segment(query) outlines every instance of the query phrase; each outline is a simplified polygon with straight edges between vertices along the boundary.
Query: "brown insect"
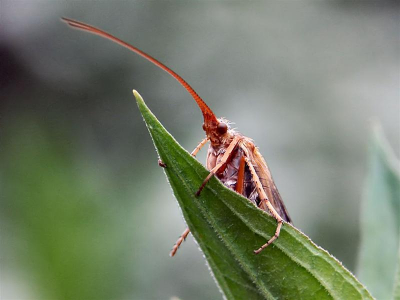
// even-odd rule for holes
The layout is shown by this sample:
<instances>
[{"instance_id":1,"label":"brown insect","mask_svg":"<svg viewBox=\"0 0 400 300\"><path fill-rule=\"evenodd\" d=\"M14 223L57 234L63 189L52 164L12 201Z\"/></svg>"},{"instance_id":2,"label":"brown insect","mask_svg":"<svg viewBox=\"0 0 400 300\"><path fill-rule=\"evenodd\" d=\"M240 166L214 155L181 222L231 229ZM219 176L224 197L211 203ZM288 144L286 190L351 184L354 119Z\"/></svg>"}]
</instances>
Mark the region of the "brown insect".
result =
<instances>
[{"instance_id":1,"label":"brown insect","mask_svg":"<svg viewBox=\"0 0 400 300\"><path fill-rule=\"evenodd\" d=\"M207 142L211 142L207 154L206 166L210 172L195 195L198 196L211 177L215 175L224 185L247 198L258 207L263 210L270 213L277 220L277 227L274 235L263 245L258 249L254 251L255 255L259 253L278 238L280 233L281 228L284 222L292 223L290 217L272 178L270 171L264 159L251 139L244 136L230 128L228 121L222 118L218 119L212 111L187 82L176 73L160 62L137 48L119 39L104 31L84 23L65 18L61 19L72 27L92 33L108 39L121 45L140 55L173 76L190 94L194 99L202 112L204 118L203 129L207 135L191 153L194 157ZM174 246L170 254L171 256L175 255L178 249L190 232L188 227L183 233ZM159 165L163 167L168 167L160 160Z\"/></svg>"}]
</instances>

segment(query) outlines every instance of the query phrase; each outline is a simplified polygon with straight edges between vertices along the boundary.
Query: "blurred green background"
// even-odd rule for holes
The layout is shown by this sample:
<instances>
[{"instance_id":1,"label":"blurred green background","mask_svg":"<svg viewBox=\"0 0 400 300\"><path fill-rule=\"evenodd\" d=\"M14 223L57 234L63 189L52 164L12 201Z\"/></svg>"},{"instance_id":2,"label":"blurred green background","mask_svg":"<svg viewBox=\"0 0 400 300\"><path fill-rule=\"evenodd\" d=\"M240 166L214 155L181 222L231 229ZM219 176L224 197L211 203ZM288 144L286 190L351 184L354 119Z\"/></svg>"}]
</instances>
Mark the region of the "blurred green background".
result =
<instances>
[{"instance_id":1,"label":"blurred green background","mask_svg":"<svg viewBox=\"0 0 400 300\"><path fill-rule=\"evenodd\" d=\"M0 165L1 299L168 299L174 296L184 299L221 299L220 294L194 240L190 236L175 258L168 257L170 249L186 226L161 168L157 167L157 155L133 98L132 89L137 89L162 123L187 150L191 151L203 137L201 114L188 94L173 78L136 55L101 38L70 29L58 19L65 16L95 25L139 47L172 68L188 81L218 115L228 118L245 135L254 139L270 166L277 185L296 226L340 260L349 270L354 270L359 239L359 207L366 170L367 144L370 134L371 120L379 120L397 156L400 152L400 73L399 6L393 1L263 1L259 2L113 1L30 1L1 0L0 5ZM205 150L198 158L205 161Z\"/></svg>"}]
</instances>

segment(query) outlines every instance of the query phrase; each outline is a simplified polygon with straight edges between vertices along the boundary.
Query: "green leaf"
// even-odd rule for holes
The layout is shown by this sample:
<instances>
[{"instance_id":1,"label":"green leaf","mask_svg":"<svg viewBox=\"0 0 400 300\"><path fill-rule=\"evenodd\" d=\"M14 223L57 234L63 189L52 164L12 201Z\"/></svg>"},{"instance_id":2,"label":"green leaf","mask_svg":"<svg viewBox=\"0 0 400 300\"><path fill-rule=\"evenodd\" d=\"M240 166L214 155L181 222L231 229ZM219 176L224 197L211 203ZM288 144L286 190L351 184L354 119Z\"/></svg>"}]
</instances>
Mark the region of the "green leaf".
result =
<instances>
[{"instance_id":1,"label":"green leaf","mask_svg":"<svg viewBox=\"0 0 400 300\"><path fill-rule=\"evenodd\" d=\"M396 160L379 127L376 126L370 147L369 162L369 174L366 182L361 213L361 240L359 260L357 273L361 281L368 286L372 294L378 299L393 299L393 293L396 284L395 281L397 268L399 268L400 216L400 175L398 168L399 164Z\"/></svg>"},{"instance_id":2,"label":"green leaf","mask_svg":"<svg viewBox=\"0 0 400 300\"><path fill-rule=\"evenodd\" d=\"M309 238L289 224L284 225L279 239L257 256L252 251L266 242L275 231L276 221L245 198L223 186L217 178L212 178L198 198L193 196L209 172L174 140L149 110L138 93L133 91L139 107L160 157L167 166L164 170L175 195L181 207L185 220L203 252L218 284L227 299L372 299L365 287L334 258L321 248L312 243Z\"/></svg>"}]
</instances>

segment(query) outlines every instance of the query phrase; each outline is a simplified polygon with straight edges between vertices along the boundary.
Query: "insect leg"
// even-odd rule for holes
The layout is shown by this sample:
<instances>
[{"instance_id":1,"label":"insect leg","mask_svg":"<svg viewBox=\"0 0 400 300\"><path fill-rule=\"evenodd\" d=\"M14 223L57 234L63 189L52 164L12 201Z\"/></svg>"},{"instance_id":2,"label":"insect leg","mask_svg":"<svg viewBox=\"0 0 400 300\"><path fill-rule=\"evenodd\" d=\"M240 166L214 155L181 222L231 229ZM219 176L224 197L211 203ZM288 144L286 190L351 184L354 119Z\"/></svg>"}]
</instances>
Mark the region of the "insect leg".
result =
<instances>
[{"instance_id":1,"label":"insect leg","mask_svg":"<svg viewBox=\"0 0 400 300\"><path fill-rule=\"evenodd\" d=\"M217 171L226 164L226 163L240 139L240 137L239 136L235 136L231 143L229 145L219 163L211 170L209 174L205 179L199 189L196 193L196 196L199 196L202 190L205 186L206 184Z\"/></svg>"},{"instance_id":2,"label":"insect leg","mask_svg":"<svg viewBox=\"0 0 400 300\"><path fill-rule=\"evenodd\" d=\"M170 253L170 256L173 257L176 253L178 250L180 246L187 237L190 232L189 228L187 228L182 234L177 241L173 247L173 248Z\"/></svg>"},{"instance_id":3,"label":"insect leg","mask_svg":"<svg viewBox=\"0 0 400 300\"><path fill-rule=\"evenodd\" d=\"M195 157L199 151L208 141L208 137L207 137L201 141L196 148L192 151L191 155ZM160 158L158 161L158 165L161 167L166 168L167 166Z\"/></svg>"},{"instance_id":4,"label":"insect leg","mask_svg":"<svg viewBox=\"0 0 400 300\"><path fill-rule=\"evenodd\" d=\"M275 233L273 237L268 240L266 244L263 245L258 249L253 252L256 254L258 254L264 249L276 240L279 236L280 232L283 222L283 220L273 207L265 192L258 176L256 172L252 163L248 157L245 157L246 162L252 175L252 177L256 185L257 191L261 200L261 205L264 205L275 219L276 219L278 224Z\"/></svg>"},{"instance_id":5,"label":"insect leg","mask_svg":"<svg viewBox=\"0 0 400 300\"><path fill-rule=\"evenodd\" d=\"M162 163L164 162L160 159L158 159L158 165L161 167L165 168L168 166L164 163Z\"/></svg>"},{"instance_id":6,"label":"insect leg","mask_svg":"<svg viewBox=\"0 0 400 300\"><path fill-rule=\"evenodd\" d=\"M192 152L191 155L195 157L199 151L208 141L208 137L204 138Z\"/></svg>"},{"instance_id":7,"label":"insect leg","mask_svg":"<svg viewBox=\"0 0 400 300\"><path fill-rule=\"evenodd\" d=\"M245 164L245 158L243 155L240 160L238 172L238 176L235 191L236 189L236 192L243 195L244 190Z\"/></svg>"},{"instance_id":8,"label":"insect leg","mask_svg":"<svg viewBox=\"0 0 400 300\"><path fill-rule=\"evenodd\" d=\"M173 257L176 253L178 250L180 246L187 237L190 232L190 230L188 227L179 238L173 247L170 253L170 256ZM196 148L192 151L191 155L195 157L196 155L199 151L208 141L208 137L207 137L201 141ZM166 168L166 166L160 159L159 161L159 165L162 166L161 164L163 164Z\"/></svg>"}]
</instances>

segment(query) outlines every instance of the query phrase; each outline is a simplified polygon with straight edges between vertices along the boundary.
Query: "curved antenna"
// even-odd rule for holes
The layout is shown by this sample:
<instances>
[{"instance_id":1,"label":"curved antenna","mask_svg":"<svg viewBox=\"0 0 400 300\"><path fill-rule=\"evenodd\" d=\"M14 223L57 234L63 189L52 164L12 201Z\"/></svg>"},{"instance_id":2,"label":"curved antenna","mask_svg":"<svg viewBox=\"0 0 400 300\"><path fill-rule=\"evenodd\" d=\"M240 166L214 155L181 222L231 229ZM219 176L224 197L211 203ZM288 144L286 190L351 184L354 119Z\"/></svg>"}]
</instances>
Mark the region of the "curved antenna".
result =
<instances>
[{"instance_id":1,"label":"curved antenna","mask_svg":"<svg viewBox=\"0 0 400 300\"><path fill-rule=\"evenodd\" d=\"M123 46L136 53L143 57L168 73L172 76L186 89L196 102L201 110L203 114L205 121L213 121L217 122L217 119L211 109L207 105L188 83L180 76L172 70L154 58L137 48L125 42L106 32L102 30L87 24L77 21L63 17L62 20L72 27L81 30L86 31L90 33L95 34L112 41Z\"/></svg>"}]
</instances>

